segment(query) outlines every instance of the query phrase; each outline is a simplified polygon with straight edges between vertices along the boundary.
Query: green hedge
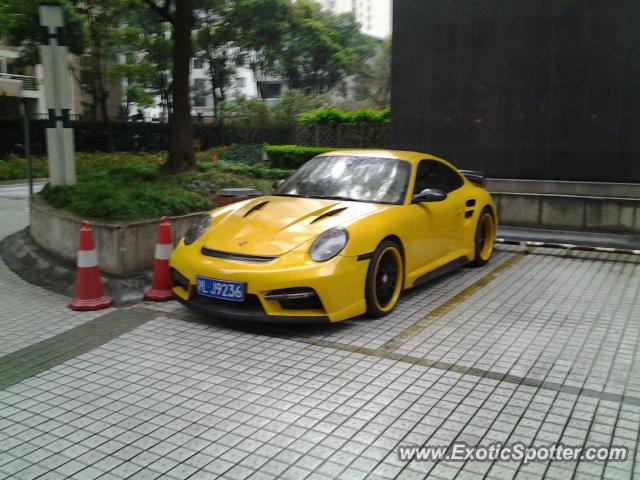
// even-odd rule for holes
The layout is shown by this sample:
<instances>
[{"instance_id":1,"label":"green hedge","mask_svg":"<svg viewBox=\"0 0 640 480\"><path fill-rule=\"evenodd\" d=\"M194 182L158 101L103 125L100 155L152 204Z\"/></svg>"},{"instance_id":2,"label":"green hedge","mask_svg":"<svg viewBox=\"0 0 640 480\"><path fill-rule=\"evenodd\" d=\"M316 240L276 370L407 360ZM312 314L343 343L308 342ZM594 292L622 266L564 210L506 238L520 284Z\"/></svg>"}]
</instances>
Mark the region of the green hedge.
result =
<instances>
[{"instance_id":1,"label":"green hedge","mask_svg":"<svg viewBox=\"0 0 640 480\"><path fill-rule=\"evenodd\" d=\"M382 110L362 109L354 111L346 111L333 107L325 107L313 111L300 114L297 119L299 123L306 124L323 124L334 125L340 123L387 123L390 118L390 108Z\"/></svg>"},{"instance_id":2,"label":"green hedge","mask_svg":"<svg viewBox=\"0 0 640 480\"><path fill-rule=\"evenodd\" d=\"M338 150L338 148L322 147L315 147L288 145L273 145L264 147L269 163L272 168L291 169L296 169L315 156L327 152Z\"/></svg>"},{"instance_id":3,"label":"green hedge","mask_svg":"<svg viewBox=\"0 0 640 480\"><path fill-rule=\"evenodd\" d=\"M76 151L165 151L168 147L169 130L166 124L124 122L118 121L106 123L94 121L73 121L72 125L74 129L75 147ZM194 137L200 140L202 149L237 143L244 143L245 133L241 124L231 125L209 124L194 124ZM21 119L0 119L0 156L6 156L12 153L23 155L23 132ZM45 120L32 120L30 124L31 134L31 151L37 155L46 153L46 140L45 131L47 123ZM276 144L290 142L290 129L286 127L265 128L262 135L266 142Z\"/></svg>"}]
</instances>

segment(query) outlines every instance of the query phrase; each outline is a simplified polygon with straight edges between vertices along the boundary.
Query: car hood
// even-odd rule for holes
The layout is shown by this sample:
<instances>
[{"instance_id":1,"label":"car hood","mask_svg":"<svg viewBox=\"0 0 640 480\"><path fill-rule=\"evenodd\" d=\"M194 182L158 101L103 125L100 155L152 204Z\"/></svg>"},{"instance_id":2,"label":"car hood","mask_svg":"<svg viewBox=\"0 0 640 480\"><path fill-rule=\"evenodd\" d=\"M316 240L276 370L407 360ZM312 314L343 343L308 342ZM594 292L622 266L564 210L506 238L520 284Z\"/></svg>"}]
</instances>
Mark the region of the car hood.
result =
<instances>
[{"instance_id":1,"label":"car hood","mask_svg":"<svg viewBox=\"0 0 640 480\"><path fill-rule=\"evenodd\" d=\"M214 215L210 229L203 238L203 246L208 249L237 254L265 256L279 256L291 250L331 228L338 226L346 226L358 218L372 214L386 208L386 206L360 202L276 196L265 196L238 203L236 208L226 208L218 215Z\"/></svg>"}]
</instances>

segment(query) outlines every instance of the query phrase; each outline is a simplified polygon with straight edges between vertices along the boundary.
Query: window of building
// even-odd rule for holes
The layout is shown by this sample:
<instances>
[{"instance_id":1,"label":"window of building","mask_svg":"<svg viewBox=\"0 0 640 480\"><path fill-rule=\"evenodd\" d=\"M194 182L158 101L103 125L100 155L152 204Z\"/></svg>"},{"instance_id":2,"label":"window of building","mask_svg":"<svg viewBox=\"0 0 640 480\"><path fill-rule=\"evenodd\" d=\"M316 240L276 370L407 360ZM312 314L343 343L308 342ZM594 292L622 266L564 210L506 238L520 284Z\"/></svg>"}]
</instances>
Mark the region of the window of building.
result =
<instances>
[{"instance_id":1,"label":"window of building","mask_svg":"<svg viewBox=\"0 0 640 480\"><path fill-rule=\"evenodd\" d=\"M264 98L280 98L282 91L282 84L278 83L267 83L262 85L262 90Z\"/></svg>"},{"instance_id":2,"label":"window of building","mask_svg":"<svg viewBox=\"0 0 640 480\"><path fill-rule=\"evenodd\" d=\"M204 67L203 62L203 60L198 58L195 58L193 61L193 68L194 70L198 69L202 69Z\"/></svg>"},{"instance_id":3,"label":"window of building","mask_svg":"<svg viewBox=\"0 0 640 480\"><path fill-rule=\"evenodd\" d=\"M199 90L201 90L205 88L205 80L203 79L194 79L194 83L193 85L194 89Z\"/></svg>"},{"instance_id":4,"label":"window of building","mask_svg":"<svg viewBox=\"0 0 640 480\"><path fill-rule=\"evenodd\" d=\"M206 107L206 96L202 95L197 95L195 96L194 97L194 106L197 107Z\"/></svg>"},{"instance_id":5,"label":"window of building","mask_svg":"<svg viewBox=\"0 0 640 480\"><path fill-rule=\"evenodd\" d=\"M234 80L236 81L236 87L239 88L245 88L246 86L246 78L244 77L238 77Z\"/></svg>"},{"instance_id":6,"label":"window of building","mask_svg":"<svg viewBox=\"0 0 640 480\"><path fill-rule=\"evenodd\" d=\"M443 163L433 160L424 160L420 162L417 170L413 196L426 189L438 189L443 191L449 193L461 187L464 183L460 175Z\"/></svg>"}]
</instances>

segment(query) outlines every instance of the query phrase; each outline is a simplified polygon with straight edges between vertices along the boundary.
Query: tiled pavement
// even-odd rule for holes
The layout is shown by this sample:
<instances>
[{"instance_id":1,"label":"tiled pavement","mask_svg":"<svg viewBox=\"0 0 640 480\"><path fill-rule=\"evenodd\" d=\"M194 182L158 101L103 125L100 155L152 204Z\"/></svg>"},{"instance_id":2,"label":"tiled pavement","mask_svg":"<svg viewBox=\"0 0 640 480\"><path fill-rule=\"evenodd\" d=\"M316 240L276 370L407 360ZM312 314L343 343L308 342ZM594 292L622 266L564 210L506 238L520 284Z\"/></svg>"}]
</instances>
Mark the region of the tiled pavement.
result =
<instances>
[{"instance_id":1,"label":"tiled pavement","mask_svg":"<svg viewBox=\"0 0 640 480\"><path fill-rule=\"evenodd\" d=\"M146 479L281 478L287 479L432 478L449 479L640 478L639 458L622 463L460 463L398 462L397 444L445 444L462 439L470 444L504 442L626 445L636 454L640 427L640 361L637 356L640 331L640 265L634 257L535 251L525 256L518 248L501 248L490 265L482 269L463 269L405 295L395 314L381 320L361 319L321 329L239 328L208 321L185 311L177 303L149 304L91 315L71 313L65 306L66 299L23 283L0 262L0 351L0 432L0 478ZM25 225L25 203L0 199L0 237ZM26 371L18 368L38 357L43 352L38 368Z\"/></svg>"},{"instance_id":2,"label":"tiled pavement","mask_svg":"<svg viewBox=\"0 0 640 480\"><path fill-rule=\"evenodd\" d=\"M104 314L106 312L73 312L66 307L69 299L34 286L26 282L9 270L5 263L0 260L0 356L23 348ZM26 199L11 199L0 197L0 239L28 226L28 204Z\"/></svg>"}]
</instances>

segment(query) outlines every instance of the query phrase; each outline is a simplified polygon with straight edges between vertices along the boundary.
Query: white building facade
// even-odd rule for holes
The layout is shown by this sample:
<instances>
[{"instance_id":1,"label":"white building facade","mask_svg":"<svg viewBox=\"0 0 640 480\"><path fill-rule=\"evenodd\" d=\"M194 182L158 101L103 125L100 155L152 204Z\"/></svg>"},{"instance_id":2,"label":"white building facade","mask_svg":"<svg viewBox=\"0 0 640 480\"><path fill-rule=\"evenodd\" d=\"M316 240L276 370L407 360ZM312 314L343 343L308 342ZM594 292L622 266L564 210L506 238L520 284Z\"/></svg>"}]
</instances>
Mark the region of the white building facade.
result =
<instances>
[{"instance_id":1,"label":"white building facade","mask_svg":"<svg viewBox=\"0 0 640 480\"><path fill-rule=\"evenodd\" d=\"M337 14L346 13L353 13L356 19L361 25L361 31L366 34L376 38L383 39L390 36L392 28L392 0L316 0L323 8Z\"/></svg>"},{"instance_id":2,"label":"white building facade","mask_svg":"<svg viewBox=\"0 0 640 480\"><path fill-rule=\"evenodd\" d=\"M14 68L14 63L16 63L19 56L18 52L15 48L0 44L0 117L16 117L20 115L20 102L24 102L30 116L44 116L47 112L44 99L44 92L42 78L42 66L38 65L26 68L22 67Z\"/></svg>"}]
</instances>

